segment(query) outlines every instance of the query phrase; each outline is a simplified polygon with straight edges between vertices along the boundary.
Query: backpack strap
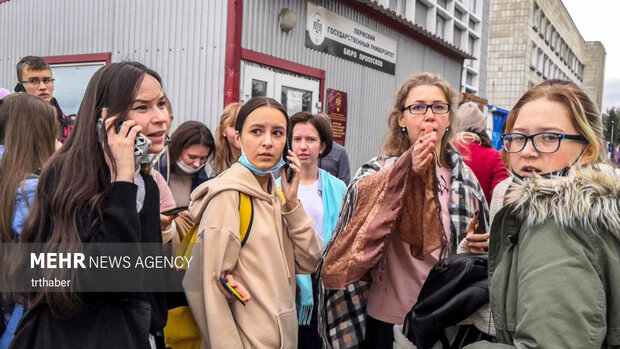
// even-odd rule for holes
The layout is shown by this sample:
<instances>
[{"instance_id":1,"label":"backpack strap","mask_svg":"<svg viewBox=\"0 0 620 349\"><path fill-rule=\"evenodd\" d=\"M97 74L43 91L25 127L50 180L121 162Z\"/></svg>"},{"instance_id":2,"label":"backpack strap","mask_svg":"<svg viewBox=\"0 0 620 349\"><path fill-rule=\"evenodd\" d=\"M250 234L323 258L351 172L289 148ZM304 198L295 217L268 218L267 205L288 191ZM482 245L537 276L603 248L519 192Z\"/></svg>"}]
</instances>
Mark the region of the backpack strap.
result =
<instances>
[{"instance_id":1,"label":"backpack strap","mask_svg":"<svg viewBox=\"0 0 620 349\"><path fill-rule=\"evenodd\" d=\"M247 194L239 192L239 207L238 207L240 219L240 225L239 230L241 245L242 248L247 241L253 221L253 202L251 197ZM193 247L197 239L199 223L195 223L185 236L175 256L184 256L188 258L191 256ZM186 269L187 265L182 268Z\"/></svg>"},{"instance_id":2,"label":"backpack strap","mask_svg":"<svg viewBox=\"0 0 620 349\"><path fill-rule=\"evenodd\" d=\"M247 241L251 228L253 221L253 203L252 198L247 194L239 191L239 207L240 225L239 230L241 245L243 247Z\"/></svg>"}]
</instances>

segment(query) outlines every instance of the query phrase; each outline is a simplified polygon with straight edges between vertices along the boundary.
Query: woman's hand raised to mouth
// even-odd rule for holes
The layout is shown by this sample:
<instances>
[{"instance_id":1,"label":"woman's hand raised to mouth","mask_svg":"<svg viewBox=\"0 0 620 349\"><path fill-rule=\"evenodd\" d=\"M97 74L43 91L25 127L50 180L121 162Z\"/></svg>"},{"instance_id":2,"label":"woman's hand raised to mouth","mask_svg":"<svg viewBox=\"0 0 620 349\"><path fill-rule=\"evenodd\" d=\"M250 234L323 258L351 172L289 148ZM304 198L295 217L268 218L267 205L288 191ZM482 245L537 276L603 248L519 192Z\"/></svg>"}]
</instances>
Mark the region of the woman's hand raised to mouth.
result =
<instances>
[{"instance_id":1,"label":"woman's hand raised to mouth","mask_svg":"<svg viewBox=\"0 0 620 349\"><path fill-rule=\"evenodd\" d=\"M418 174L425 172L429 165L432 163L435 147L437 140L437 133L433 130L432 125L428 124L425 127L424 135L420 138L414 142L413 146L412 157L412 168L415 173Z\"/></svg>"}]
</instances>

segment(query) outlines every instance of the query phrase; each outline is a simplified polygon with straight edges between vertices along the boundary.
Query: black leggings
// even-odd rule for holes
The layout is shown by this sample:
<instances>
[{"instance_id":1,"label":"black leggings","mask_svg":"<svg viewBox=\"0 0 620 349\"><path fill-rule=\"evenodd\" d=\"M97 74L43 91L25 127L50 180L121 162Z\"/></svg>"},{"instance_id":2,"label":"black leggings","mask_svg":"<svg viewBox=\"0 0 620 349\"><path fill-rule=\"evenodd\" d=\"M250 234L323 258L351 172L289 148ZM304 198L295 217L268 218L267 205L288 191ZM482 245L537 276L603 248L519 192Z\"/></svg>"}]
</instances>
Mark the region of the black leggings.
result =
<instances>
[{"instance_id":1,"label":"black leggings","mask_svg":"<svg viewBox=\"0 0 620 349\"><path fill-rule=\"evenodd\" d=\"M389 323L378 320L371 317L367 315L366 325L366 329L365 338L361 348L370 349L392 349L394 340L393 328L394 324Z\"/></svg>"}]
</instances>

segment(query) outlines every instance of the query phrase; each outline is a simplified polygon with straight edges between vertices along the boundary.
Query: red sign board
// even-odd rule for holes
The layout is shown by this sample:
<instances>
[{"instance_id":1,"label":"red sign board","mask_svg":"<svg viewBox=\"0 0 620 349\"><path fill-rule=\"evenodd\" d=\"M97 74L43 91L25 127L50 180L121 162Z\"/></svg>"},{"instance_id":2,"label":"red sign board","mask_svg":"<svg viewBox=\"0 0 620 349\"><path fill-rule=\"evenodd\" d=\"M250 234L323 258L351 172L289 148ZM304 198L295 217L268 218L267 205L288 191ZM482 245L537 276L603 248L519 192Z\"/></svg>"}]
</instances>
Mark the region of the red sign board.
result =
<instances>
[{"instance_id":1,"label":"red sign board","mask_svg":"<svg viewBox=\"0 0 620 349\"><path fill-rule=\"evenodd\" d=\"M332 89L327 89L327 114L330 118L332 123L332 128L333 140L343 146L345 145L346 128L347 110L347 94L348 93Z\"/></svg>"}]
</instances>

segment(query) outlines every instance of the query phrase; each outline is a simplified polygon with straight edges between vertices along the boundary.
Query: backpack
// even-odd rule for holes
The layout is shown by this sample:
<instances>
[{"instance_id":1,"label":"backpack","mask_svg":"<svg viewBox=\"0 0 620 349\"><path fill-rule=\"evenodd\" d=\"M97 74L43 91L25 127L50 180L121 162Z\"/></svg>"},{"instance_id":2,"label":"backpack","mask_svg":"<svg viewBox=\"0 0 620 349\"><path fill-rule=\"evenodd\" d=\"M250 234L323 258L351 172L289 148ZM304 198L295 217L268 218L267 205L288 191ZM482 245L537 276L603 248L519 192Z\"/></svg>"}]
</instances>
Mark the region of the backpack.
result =
<instances>
[{"instance_id":1,"label":"backpack","mask_svg":"<svg viewBox=\"0 0 620 349\"><path fill-rule=\"evenodd\" d=\"M166 348L181 349L200 349L202 336L188 305L171 309L168 311L168 320L164 332ZM245 193L239 192L239 206L240 226L239 230L241 245L243 247L247 241L252 224L253 218L253 205L252 198ZM193 248L197 238L199 222L194 224L185 236L175 256L182 256L187 257L186 261L191 257ZM188 265L183 265L181 269L187 269Z\"/></svg>"}]
</instances>

